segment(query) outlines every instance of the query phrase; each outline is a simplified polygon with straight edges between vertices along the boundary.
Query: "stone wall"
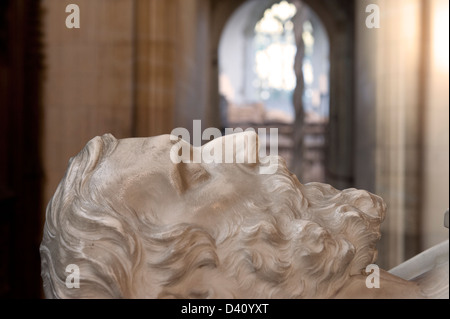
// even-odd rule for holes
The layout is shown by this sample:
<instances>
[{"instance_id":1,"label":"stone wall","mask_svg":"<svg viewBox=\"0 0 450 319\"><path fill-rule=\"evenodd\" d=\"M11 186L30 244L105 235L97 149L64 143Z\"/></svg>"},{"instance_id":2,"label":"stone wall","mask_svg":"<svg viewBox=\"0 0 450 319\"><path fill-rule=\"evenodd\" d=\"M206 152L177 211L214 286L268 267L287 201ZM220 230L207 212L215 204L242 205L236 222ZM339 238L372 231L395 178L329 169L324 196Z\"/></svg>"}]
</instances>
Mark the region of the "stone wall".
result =
<instances>
[{"instance_id":1,"label":"stone wall","mask_svg":"<svg viewBox=\"0 0 450 319\"><path fill-rule=\"evenodd\" d=\"M422 162L423 177L421 198L422 198L420 229L422 235L421 246L422 251L448 238L449 234L447 229L443 227L443 213L449 206L449 71L449 2L445 0L426 1L427 7L425 11L428 21L427 36L423 46L429 50L425 58L424 95L424 101L423 120L424 134L422 138L423 147Z\"/></svg>"},{"instance_id":2,"label":"stone wall","mask_svg":"<svg viewBox=\"0 0 450 319\"><path fill-rule=\"evenodd\" d=\"M358 1L355 14L356 44L356 83L355 108L356 120L355 143L355 168L356 186L373 191L384 198L388 206L387 216L382 226L382 236L379 247L380 254L378 264L385 268L393 267L423 250L448 238L448 232L443 227L443 214L448 205L448 92L441 85L445 75L437 70L430 54L430 29L433 19L430 9L439 1L403 0L396 1L381 0L377 1ZM378 4L380 11L380 28L366 28L367 4Z\"/></svg>"},{"instance_id":3,"label":"stone wall","mask_svg":"<svg viewBox=\"0 0 450 319\"><path fill-rule=\"evenodd\" d=\"M193 119L203 119L206 125L211 125L208 120L213 116L207 107L210 95L209 70L211 63L209 45L210 1L206 0L79 0L75 1L57 0L42 0L44 17L45 69L43 125L43 156L45 180L44 203L48 202L63 175L70 157L75 156L91 138L106 133L111 133L118 138L137 136L151 136L170 133L173 128L181 126L191 129ZM64 12L69 3L76 3L80 9L80 29L68 29L64 24L69 13Z\"/></svg>"},{"instance_id":4,"label":"stone wall","mask_svg":"<svg viewBox=\"0 0 450 319\"><path fill-rule=\"evenodd\" d=\"M131 2L127 0L110 1L106 0L89 1L43 0L42 4L44 28L44 62L45 68L43 113L42 152L45 179L44 200L46 204L54 192L67 166L69 158L77 154L90 138L107 133L112 133L118 138L129 137L132 131L133 97L133 14ZM66 29L65 21L68 14L64 10L69 3L78 3L80 10L80 29Z\"/></svg>"}]
</instances>

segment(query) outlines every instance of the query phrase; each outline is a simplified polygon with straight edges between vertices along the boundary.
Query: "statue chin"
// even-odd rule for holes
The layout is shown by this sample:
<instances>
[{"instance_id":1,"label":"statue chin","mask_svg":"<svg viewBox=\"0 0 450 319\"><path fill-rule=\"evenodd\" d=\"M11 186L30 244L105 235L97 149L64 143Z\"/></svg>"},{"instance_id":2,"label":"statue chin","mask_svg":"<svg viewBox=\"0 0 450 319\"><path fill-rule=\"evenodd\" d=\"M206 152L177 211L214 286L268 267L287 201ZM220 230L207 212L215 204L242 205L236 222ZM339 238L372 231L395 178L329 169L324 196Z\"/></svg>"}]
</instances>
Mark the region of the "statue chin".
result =
<instances>
[{"instance_id":1,"label":"statue chin","mask_svg":"<svg viewBox=\"0 0 450 319\"><path fill-rule=\"evenodd\" d=\"M302 184L287 168L283 159L277 156L260 157L258 135L246 132L217 138L201 147L194 147L187 142L171 135L142 138L116 139L109 134L94 138L70 161L66 172L47 207L44 231L40 250L44 290L46 298L278 298L448 298L448 241L425 252L389 271L381 269L376 265L377 252L376 245L381 235L380 226L385 217L386 205L382 198L364 190L352 189L338 190L327 184L319 183Z\"/></svg>"}]
</instances>

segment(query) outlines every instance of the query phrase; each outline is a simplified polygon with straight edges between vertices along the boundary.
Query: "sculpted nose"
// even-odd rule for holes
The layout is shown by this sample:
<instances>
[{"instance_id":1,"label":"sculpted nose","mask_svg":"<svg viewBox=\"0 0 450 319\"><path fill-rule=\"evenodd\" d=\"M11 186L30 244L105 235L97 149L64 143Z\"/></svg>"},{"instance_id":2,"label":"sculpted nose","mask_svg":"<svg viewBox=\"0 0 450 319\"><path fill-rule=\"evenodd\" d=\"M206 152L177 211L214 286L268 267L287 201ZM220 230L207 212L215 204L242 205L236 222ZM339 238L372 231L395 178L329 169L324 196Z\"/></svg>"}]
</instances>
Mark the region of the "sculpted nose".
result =
<instances>
[{"instance_id":1,"label":"sculpted nose","mask_svg":"<svg viewBox=\"0 0 450 319\"><path fill-rule=\"evenodd\" d=\"M258 135L253 131L246 131L240 133L230 134L213 140L202 147L202 158L204 163L240 163L253 164L255 165L259 163L259 144Z\"/></svg>"}]
</instances>

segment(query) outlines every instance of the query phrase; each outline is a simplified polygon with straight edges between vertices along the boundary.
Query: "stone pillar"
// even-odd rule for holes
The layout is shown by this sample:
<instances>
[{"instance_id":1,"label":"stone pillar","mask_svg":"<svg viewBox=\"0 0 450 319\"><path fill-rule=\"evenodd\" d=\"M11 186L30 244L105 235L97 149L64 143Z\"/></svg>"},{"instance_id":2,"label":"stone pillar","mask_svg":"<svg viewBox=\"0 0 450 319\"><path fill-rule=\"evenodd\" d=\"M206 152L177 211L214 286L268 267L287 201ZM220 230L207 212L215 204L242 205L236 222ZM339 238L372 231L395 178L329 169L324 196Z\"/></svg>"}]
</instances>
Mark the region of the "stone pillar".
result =
<instances>
[{"instance_id":1,"label":"stone pillar","mask_svg":"<svg viewBox=\"0 0 450 319\"><path fill-rule=\"evenodd\" d=\"M377 69L376 58L377 57L376 44L377 34L380 29L365 27L367 15L365 11L368 5L373 4L372 0L355 1L356 8L355 23L355 72L356 76L355 81L355 137L355 154L354 159L355 181L355 187L367 190L371 192L375 192L375 160L376 138L376 89L375 89Z\"/></svg>"},{"instance_id":2,"label":"stone pillar","mask_svg":"<svg viewBox=\"0 0 450 319\"><path fill-rule=\"evenodd\" d=\"M424 88L424 106L422 113L424 133L421 140L423 144L422 155L422 172L423 178L422 182L420 228L421 232L421 251L431 247L449 238L449 230L443 227L443 214L449 206L449 72L449 46L448 42L449 28L449 0L434 0L432 1L424 1L425 10L422 10L428 27L421 28L425 35L421 45L427 52L423 58L425 73L421 78Z\"/></svg>"},{"instance_id":3,"label":"stone pillar","mask_svg":"<svg viewBox=\"0 0 450 319\"><path fill-rule=\"evenodd\" d=\"M134 17L135 46L134 59L134 103L133 136L150 136L170 133L173 126L175 95L175 80L176 56L181 56L182 52L176 52L177 4L177 0L134 0Z\"/></svg>"},{"instance_id":4,"label":"stone pillar","mask_svg":"<svg viewBox=\"0 0 450 319\"><path fill-rule=\"evenodd\" d=\"M380 243L380 249L383 253L379 262L384 267L390 268L397 265L406 259L418 253L418 216L420 205L420 142L421 126L419 117L421 108L420 65L421 59L421 18L422 0L400 0L396 1L380 0L378 2L381 14L380 27L376 32L376 41L373 45L376 55L376 172L375 176L376 186L375 192L384 198L388 206L387 217L382 226L382 237Z\"/></svg>"},{"instance_id":5,"label":"stone pillar","mask_svg":"<svg viewBox=\"0 0 450 319\"><path fill-rule=\"evenodd\" d=\"M326 182L339 189L343 189L354 186L353 157L353 134L354 130L353 111L353 89L354 85L353 78L354 49L353 2L349 2L344 5L333 2L308 0L298 1L298 4L302 2L314 11L325 26L330 43L330 107L329 122L326 134L325 165L326 169L325 176ZM303 151L301 126L303 126L303 113L301 103L301 96L303 89L303 83L298 82L294 97L294 103L297 117L294 127L295 156L297 160L302 157ZM302 57L301 46L296 58L296 68L297 79L301 80L301 66L300 61ZM294 171L298 176L302 175L302 163L295 163ZM296 26L296 36L301 38L301 26Z\"/></svg>"},{"instance_id":6,"label":"stone pillar","mask_svg":"<svg viewBox=\"0 0 450 319\"><path fill-rule=\"evenodd\" d=\"M67 167L69 159L80 151L91 138L111 132L117 139L131 136L132 102L132 2L125 0L92 0L42 0L44 49L44 65L42 131L42 154L45 178L44 203L46 204L53 194ZM78 4L80 11L80 28L67 29L65 23L66 17L70 14L65 12L66 6L73 3Z\"/></svg>"},{"instance_id":7,"label":"stone pillar","mask_svg":"<svg viewBox=\"0 0 450 319\"><path fill-rule=\"evenodd\" d=\"M353 159L354 116L353 101L353 88L354 84L353 79L353 50L354 46L353 33L353 26L351 22L342 23L336 23L336 28L330 36L330 107L328 133L328 144L326 157L326 181L338 189L342 189L354 186Z\"/></svg>"},{"instance_id":8,"label":"stone pillar","mask_svg":"<svg viewBox=\"0 0 450 319\"><path fill-rule=\"evenodd\" d=\"M151 136L170 133L176 127L180 126L191 130L194 118L203 120L208 117L209 89L211 85L209 75L210 61L208 49L209 45L209 26L210 4L209 0L134 0L134 34L135 38L134 65L134 115L133 136ZM206 126L211 123L202 123Z\"/></svg>"},{"instance_id":9,"label":"stone pillar","mask_svg":"<svg viewBox=\"0 0 450 319\"><path fill-rule=\"evenodd\" d=\"M304 135L303 131L304 121L303 98L304 84L303 73L302 69L304 56L304 45L302 37L303 31L303 24L308 16L308 8L299 1L295 1L294 3L297 9L297 14L293 17L292 21L294 25L294 32L297 46L297 50L294 62L294 71L296 76L297 82L295 89L294 88L293 100L295 115L295 120L293 126L293 160L291 165L293 173L302 181L301 178L303 175L303 163L302 159L304 154L303 147L303 139Z\"/></svg>"},{"instance_id":10,"label":"stone pillar","mask_svg":"<svg viewBox=\"0 0 450 319\"><path fill-rule=\"evenodd\" d=\"M211 126L220 127L208 121L208 110L215 107L214 111L218 111L218 105L211 105L208 109L210 92L214 86L214 81L210 81L210 71L211 67L210 60L210 24L215 22L210 22L210 0L178 0L178 14L176 36L177 46L176 73L176 96L174 112L174 127L183 127L191 131L193 124L193 120L202 120L202 129Z\"/></svg>"}]
</instances>

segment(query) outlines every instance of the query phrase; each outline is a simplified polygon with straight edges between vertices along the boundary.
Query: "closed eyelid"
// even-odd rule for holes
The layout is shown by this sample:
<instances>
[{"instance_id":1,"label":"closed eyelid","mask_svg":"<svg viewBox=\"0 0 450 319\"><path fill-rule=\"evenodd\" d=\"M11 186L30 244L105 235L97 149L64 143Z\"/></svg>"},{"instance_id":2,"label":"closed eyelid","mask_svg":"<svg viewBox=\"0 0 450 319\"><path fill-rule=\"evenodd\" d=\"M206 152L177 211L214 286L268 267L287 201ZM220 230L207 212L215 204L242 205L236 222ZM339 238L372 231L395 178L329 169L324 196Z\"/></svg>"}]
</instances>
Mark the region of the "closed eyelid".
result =
<instances>
[{"instance_id":1,"label":"closed eyelid","mask_svg":"<svg viewBox=\"0 0 450 319\"><path fill-rule=\"evenodd\" d=\"M182 163L175 164L170 176L171 183L177 190L181 194L185 193L189 189L201 183L206 182L210 178L210 174L201 164L195 163Z\"/></svg>"}]
</instances>

